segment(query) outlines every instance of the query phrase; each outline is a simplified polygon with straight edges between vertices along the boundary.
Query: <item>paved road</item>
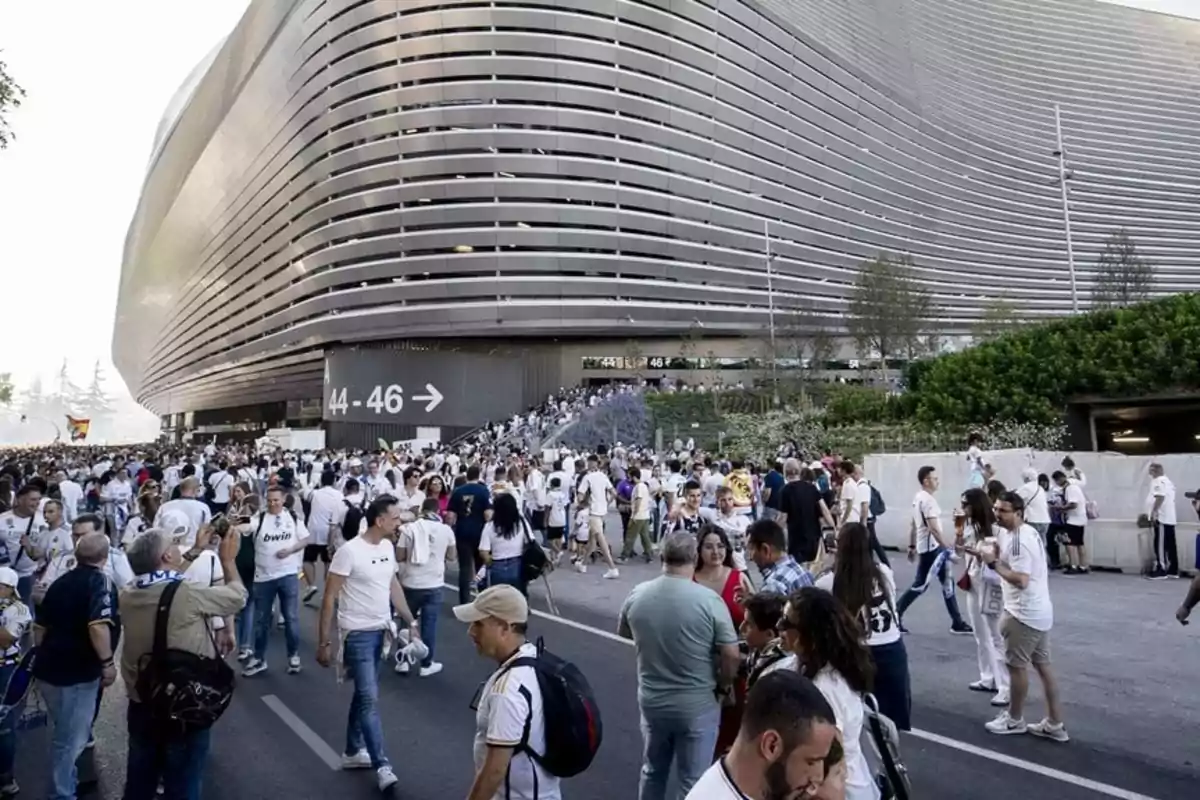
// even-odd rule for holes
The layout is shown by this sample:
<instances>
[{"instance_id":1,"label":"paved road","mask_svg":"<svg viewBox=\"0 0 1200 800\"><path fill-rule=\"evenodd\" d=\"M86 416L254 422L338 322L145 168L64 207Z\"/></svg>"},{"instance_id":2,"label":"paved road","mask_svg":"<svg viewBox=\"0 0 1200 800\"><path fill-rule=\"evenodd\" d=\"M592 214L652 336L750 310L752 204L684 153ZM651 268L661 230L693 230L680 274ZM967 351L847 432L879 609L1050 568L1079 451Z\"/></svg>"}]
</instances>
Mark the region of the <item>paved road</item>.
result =
<instances>
[{"instance_id":1,"label":"paved road","mask_svg":"<svg viewBox=\"0 0 1200 800\"><path fill-rule=\"evenodd\" d=\"M1200 660L1200 625L1182 629L1172 618L1185 586L1180 582L1153 583L1126 576L1097 574L1080 578L1055 577L1052 588L1058 616L1054 654L1064 690L1071 744L1059 745L1027 737L993 737L981 728L992 712L986 698L964 688L976 675L973 639L950 636L940 598L924 596L910 611L908 644L913 678L915 735L906 737L904 753L920 798L958 800L968 795L987 800L1072 800L1107 797L1166 800L1193 796L1200 777L1200 699L1193 687ZM302 611L304 672L296 677L283 674L282 635L273 636L272 672L240 683L234 703L216 731L205 795L211 798L315 797L332 791L346 797L377 797L370 774L335 772L322 759L341 751L350 689L314 663L315 611ZM557 652L579 664L592 680L605 716L605 743L593 769L566 785L571 800L635 799L640 752L632 648L601 633L612 631L620 602L633 585L656 574L654 566L626 566L618 580L604 581L597 569L584 576L562 571L552 576L561 613L575 626L539 617L532 628ZM418 800L464 797L471 781L472 693L489 671L449 612L455 594L448 591L437 643L446 671L430 679L386 675L381 690L387 748L401 778L397 797ZM118 689L105 702L96 750L104 798L118 798L123 780L122 696ZM42 796L46 733L37 731L20 741L18 776L30 797ZM293 713L318 742L316 750L267 704ZM1041 711L1040 691L1035 685L1029 717ZM911 578L911 567L897 567L901 583ZM547 607L536 589L534 608Z\"/></svg>"}]
</instances>

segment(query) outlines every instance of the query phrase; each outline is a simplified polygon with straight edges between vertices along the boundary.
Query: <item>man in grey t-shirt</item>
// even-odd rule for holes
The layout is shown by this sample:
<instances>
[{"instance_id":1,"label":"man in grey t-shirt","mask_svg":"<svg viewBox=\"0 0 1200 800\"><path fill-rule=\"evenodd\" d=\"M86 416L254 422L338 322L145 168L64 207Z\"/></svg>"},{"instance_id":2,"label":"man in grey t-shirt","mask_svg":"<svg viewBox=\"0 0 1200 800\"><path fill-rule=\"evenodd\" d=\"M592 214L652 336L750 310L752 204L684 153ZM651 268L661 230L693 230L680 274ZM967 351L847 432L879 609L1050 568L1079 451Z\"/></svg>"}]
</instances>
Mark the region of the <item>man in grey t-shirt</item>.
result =
<instances>
[{"instance_id":1,"label":"man in grey t-shirt","mask_svg":"<svg viewBox=\"0 0 1200 800\"><path fill-rule=\"evenodd\" d=\"M621 608L618 633L634 642L637 654L638 697L646 757L641 773L638 800L664 800L672 763L676 760L682 799L712 762L720 718L719 692L727 691L736 677L739 661L736 632L729 611L718 594L692 581L697 554L696 537L681 531L667 536L662 545L663 576L636 586Z\"/></svg>"}]
</instances>

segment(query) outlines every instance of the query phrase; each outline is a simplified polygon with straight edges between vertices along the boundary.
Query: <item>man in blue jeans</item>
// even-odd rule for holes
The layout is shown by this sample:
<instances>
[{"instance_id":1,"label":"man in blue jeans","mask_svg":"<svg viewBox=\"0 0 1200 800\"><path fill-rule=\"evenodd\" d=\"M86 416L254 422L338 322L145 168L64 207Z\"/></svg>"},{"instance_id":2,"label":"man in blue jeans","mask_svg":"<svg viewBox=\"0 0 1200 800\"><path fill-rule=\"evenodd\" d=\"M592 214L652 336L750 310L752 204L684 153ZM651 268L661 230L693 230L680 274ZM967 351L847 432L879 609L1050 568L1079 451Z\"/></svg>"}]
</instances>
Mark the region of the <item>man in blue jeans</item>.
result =
<instances>
[{"instance_id":1,"label":"man in blue jeans","mask_svg":"<svg viewBox=\"0 0 1200 800\"><path fill-rule=\"evenodd\" d=\"M420 638L428 647L428 654L421 664L419 673L422 678L438 674L444 667L434 659L437 620L442 601L442 587L447 563L455 559L455 540L453 530L440 519L438 497L424 499L418 520L402 528L397 549L397 558L401 566L400 582L409 608L420 621ZM397 662L395 672L406 675L412 667L406 659Z\"/></svg>"},{"instance_id":2,"label":"man in blue jeans","mask_svg":"<svg viewBox=\"0 0 1200 800\"><path fill-rule=\"evenodd\" d=\"M319 620L317 662L327 668L336 661L355 686L348 717L346 744L341 761L344 770L375 768L378 788L382 791L394 786L398 779L385 753L382 728L378 705L378 682L380 661L395 635L392 605L407 625L410 637L418 638L417 624L409 608L397 577L396 542L402 511L396 498L384 495L371 502L366 511L367 530L338 549L329 568ZM337 624L344 638L338 647L330 638L336 602Z\"/></svg>"},{"instance_id":3,"label":"man in blue jeans","mask_svg":"<svg viewBox=\"0 0 1200 800\"><path fill-rule=\"evenodd\" d=\"M53 582L42 602L34 629L34 641L39 650L33 671L52 721L50 800L75 800L77 784L76 762L88 743L100 688L110 686L117 675L113 654L114 635L119 629L119 620L115 611L113 586L103 570L109 552L109 538L102 533L90 533L80 538L76 546L77 566Z\"/></svg>"},{"instance_id":4,"label":"man in blue jeans","mask_svg":"<svg viewBox=\"0 0 1200 800\"><path fill-rule=\"evenodd\" d=\"M917 561L917 571L912 584L899 599L897 607L901 631L907 633L902 620L905 610L924 592L935 577L941 585L945 605L952 622L951 633L958 635L972 635L973 628L962 619L957 603L952 564L954 543L943 534L939 517L941 512L934 495L939 485L939 478L933 466L923 466L918 471L918 478L921 488L914 498L910 528L909 561Z\"/></svg>"},{"instance_id":5,"label":"man in blue jeans","mask_svg":"<svg viewBox=\"0 0 1200 800\"><path fill-rule=\"evenodd\" d=\"M251 597L255 612L255 630L254 655L247 661L242 673L243 677L251 677L267 671L266 653L271 627L274 604L277 597L283 617L288 658L288 675L300 672L298 620L299 594L299 577L305 547L310 539L304 524L285 504L286 494L281 487L271 487L266 495L267 509L253 518L244 535L253 537L255 571Z\"/></svg>"},{"instance_id":6,"label":"man in blue jeans","mask_svg":"<svg viewBox=\"0 0 1200 800\"><path fill-rule=\"evenodd\" d=\"M625 602L620 613L618 634L633 641L637 651L638 695L644 750L638 800L664 800L673 761L676 765L679 778L679 798L683 798L719 754L715 752L721 713L718 696L730 692L740 664L737 635L729 610L719 595L693 581L697 552L696 536L686 532L673 532L662 543L663 575L635 587Z\"/></svg>"}]
</instances>

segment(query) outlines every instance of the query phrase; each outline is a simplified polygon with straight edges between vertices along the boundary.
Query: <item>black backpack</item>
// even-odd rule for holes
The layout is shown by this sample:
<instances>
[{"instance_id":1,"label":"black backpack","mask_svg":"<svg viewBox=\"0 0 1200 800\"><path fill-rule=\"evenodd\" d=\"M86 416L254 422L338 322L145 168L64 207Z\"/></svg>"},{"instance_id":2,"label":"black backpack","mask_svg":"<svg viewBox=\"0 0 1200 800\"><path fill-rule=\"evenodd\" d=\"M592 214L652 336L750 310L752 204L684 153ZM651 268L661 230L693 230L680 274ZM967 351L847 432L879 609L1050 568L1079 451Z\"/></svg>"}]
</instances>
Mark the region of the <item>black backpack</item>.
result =
<instances>
[{"instance_id":1,"label":"black backpack","mask_svg":"<svg viewBox=\"0 0 1200 800\"><path fill-rule=\"evenodd\" d=\"M870 488L869 512L872 517L878 517L886 513L886 506L880 492L872 485Z\"/></svg>"},{"instance_id":2,"label":"black backpack","mask_svg":"<svg viewBox=\"0 0 1200 800\"><path fill-rule=\"evenodd\" d=\"M593 761L602 741L602 727L600 714L593 691L581 671L573 664L545 650L543 641L539 638L536 644L538 653L536 657L520 657L510 662L500 674L506 673L513 668L527 666L534 669L542 697L546 746L546 754L538 754L528 747L532 718L527 718L518 752L525 752L550 774L562 778L572 777L585 771ZM523 685L519 690L532 709L532 697Z\"/></svg>"},{"instance_id":3,"label":"black backpack","mask_svg":"<svg viewBox=\"0 0 1200 800\"><path fill-rule=\"evenodd\" d=\"M347 542L354 538L358 535L364 515L363 507L352 504L349 500L343 500L347 510L342 523L341 530L343 540Z\"/></svg>"},{"instance_id":4,"label":"black backpack","mask_svg":"<svg viewBox=\"0 0 1200 800\"><path fill-rule=\"evenodd\" d=\"M214 655L209 657L167 647L167 631L170 608L183 581L173 581L163 588L157 607L153 651L140 659L136 688L141 701L149 710L158 733L168 736L181 736L210 728L222 715L232 700L235 680L233 670L219 657L215 637L209 627Z\"/></svg>"}]
</instances>

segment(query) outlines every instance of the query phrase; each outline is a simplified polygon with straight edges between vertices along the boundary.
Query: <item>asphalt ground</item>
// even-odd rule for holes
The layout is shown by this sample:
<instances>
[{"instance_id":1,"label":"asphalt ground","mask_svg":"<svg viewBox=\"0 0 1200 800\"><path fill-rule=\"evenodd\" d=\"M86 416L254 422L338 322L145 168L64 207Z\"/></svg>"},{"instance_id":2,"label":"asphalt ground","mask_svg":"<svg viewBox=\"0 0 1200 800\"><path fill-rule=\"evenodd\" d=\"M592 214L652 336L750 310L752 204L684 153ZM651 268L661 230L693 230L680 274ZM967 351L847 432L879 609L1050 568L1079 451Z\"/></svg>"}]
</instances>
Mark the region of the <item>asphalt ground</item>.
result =
<instances>
[{"instance_id":1,"label":"asphalt ground","mask_svg":"<svg viewBox=\"0 0 1200 800\"><path fill-rule=\"evenodd\" d=\"M982 728L993 713L986 696L966 690L966 684L977 678L973 638L951 636L941 598L931 592L911 608L906 621L916 732L904 736L903 755L911 773L917 798L1060 800L1112 797L1128 800L1170 800L1200 796L1200 697L1194 688L1200 660L1200 626L1181 627L1172 618L1186 588L1182 581L1155 583L1115 574L1052 578L1056 614L1053 653L1072 741L1064 745L1027 737L996 737ZM240 680L233 704L215 729L204 794L206 798L318 797L333 793L349 798L378 796L371 772L341 773L328 765L343 749L350 688L315 663L316 611L301 612L303 673L286 676L282 631L273 634L267 674ZM612 635L620 602L634 584L658 574L655 565L623 566L620 579L605 581L599 568L582 575L562 570L550 576L561 619L549 618L543 589L535 586L532 636L544 636L550 649L578 664L591 680L603 713L605 741L592 770L565 783L565 797L581 800L636 799L641 750L633 648ZM468 707L474 692L490 671L449 611L457 592L447 591L436 644L444 672L428 679L384 674L380 686L387 751L400 778L395 797L419 800L465 797L471 782L474 715ZM98 797L119 799L124 777L124 694L119 683L106 697L97 729L96 766L100 779ZM26 797L43 797L47 774L47 731L24 732L18 742L18 776ZM1044 707L1034 678L1027 717L1035 720ZM911 579L912 568L896 558L897 578L902 585Z\"/></svg>"}]
</instances>

